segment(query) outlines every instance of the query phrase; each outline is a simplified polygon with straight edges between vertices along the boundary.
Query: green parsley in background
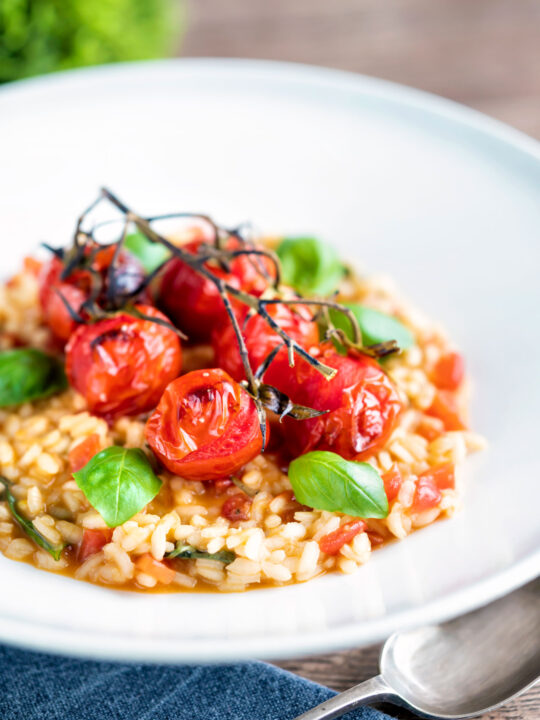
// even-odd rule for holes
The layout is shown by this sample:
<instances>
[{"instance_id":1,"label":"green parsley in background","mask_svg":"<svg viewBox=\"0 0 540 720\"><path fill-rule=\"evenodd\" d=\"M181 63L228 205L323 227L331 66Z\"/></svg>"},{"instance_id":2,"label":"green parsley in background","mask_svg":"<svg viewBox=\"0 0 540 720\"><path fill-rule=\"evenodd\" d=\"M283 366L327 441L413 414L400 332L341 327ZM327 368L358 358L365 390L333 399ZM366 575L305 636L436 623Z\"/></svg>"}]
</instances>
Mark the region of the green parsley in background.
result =
<instances>
[{"instance_id":1,"label":"green parsley in background","mask_svg":"<svg viewBox=\"0 0 540 720\"><path fill-rule=\"evenodd\" d=\"M161 57L171 53L178 38L183 7L181 0L0 0L0 82L71 68L104 63Z\"/></svg>"}]
</instances>

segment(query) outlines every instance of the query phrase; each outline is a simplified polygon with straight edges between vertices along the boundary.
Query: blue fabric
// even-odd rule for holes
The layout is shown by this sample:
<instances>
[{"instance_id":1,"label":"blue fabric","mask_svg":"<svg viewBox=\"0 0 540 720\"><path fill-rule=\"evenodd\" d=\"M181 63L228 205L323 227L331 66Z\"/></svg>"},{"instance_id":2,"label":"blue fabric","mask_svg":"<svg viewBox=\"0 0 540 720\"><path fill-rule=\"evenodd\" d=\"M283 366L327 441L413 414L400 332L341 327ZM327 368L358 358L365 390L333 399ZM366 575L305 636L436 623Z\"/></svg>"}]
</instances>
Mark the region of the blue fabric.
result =
<instances>
[{"instance_id":1,"label":"blue fabric","mask_svg":"<svg viewBox=\"0 0 540 720\"><path fill-rule=\"evenodd\" d=\"M254 662L215 666L174 666L121 664L65 658L0 646L0 720L290 720L333 695L331 690L264 663ZM389 717L369 708L363 708L344 717L348 720L383 720Z\"/></svg>"}]
</instances>

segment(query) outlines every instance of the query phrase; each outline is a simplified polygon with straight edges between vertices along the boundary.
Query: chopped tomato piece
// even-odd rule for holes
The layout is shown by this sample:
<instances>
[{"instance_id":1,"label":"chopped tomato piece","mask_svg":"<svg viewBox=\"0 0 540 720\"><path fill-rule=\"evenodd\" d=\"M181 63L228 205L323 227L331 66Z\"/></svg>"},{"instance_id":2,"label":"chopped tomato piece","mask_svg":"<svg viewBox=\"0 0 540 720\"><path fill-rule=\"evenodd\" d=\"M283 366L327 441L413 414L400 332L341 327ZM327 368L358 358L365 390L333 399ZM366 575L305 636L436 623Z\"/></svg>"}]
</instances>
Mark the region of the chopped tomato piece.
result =
<instances>
[{"instance_id":1,"label":"chopped tomato piece","mask_svg":"<svg viewBox=\"0 0 540 720\"><path fill-rule=\"evenodd\" d=\"M217 494L223 494L228 488L233 486L233 481L229 478L219 478L214 481L214 487Z\"/></svg>"},{"instance_id":2,"label":"chopped tomato piece","mask_svg":"<svg viewBox=\"0 0 540 720\"><path fill-rule=\"evenodd\" d=\"M98 552L111 540L113 531L110 529L85 529L83 532L83 536L77 552L77 560L82 563L85 560L90 556Z\"/></svg>"},{"instance_id":3,"label":"chopped tomato piece","mask_svg":"<svg viewBox=\"0 0 540 720\"><path fill-rule=\"evenodd\" d=\"M248 496L243 493L238 493L228 498L224 503L221 510L221 515L226 518L232 521L241 521L248 520L250 516L252 501Z\"/></svg>"},{"instance_id":4,"label":"chopped tomato piece","mask_svg":"<svg viewBox=\"0 0 540 720\"><path fill-rule=\"evenodd\" d=\"M421 512L437 506L440 502L442 498L442 494L432 478L427 477L420 477L417 483L412 505L412 512Z\"/></svg>"},{"instance_id":5,"label":"chopped tomato piece","mask_svg":"<svg viewBox=\"0 0 540 720\"><path fill-rule=\"evenodd\" d=\"M388 501L389 502L393 501L397 496L402 484L402 478L397 463L394 463L389 470L382 474L382 478Z\"/></svg>"},{"instance_id":6,"label":"chopped tomato piece","mask_svg":"<svg viewBox=\"0 0 540 720\"><path fill-rule=\"evenodd\" d=\"M429 442L431 442L441 436L444 432L444 425L440 419L433 417L425 417L424 415L417 425L415 431L423 437Z\"/></svg>"},{"instance_id":7,"label":"chopped tomato piece","mask_svg":"<svg viewBox=\"0 0 540 720\"><path fill-rule=\"evenodd\" d=\"M463 357L458 352L450 352L440 357L434 368L432 378L434 383L438 388L446 390L455 390L459 387L463 380L465 372L465 366Z\"/></svg>"},{"instance_id":8,"label":"chopped tomato piece","mask_svg":"<svg viewBox=\"0 0 540 720\"><path fill-rule=\"evenodd\" d=\"M101 449L101 442L99 436L96 434L91 434L69 452L69 461L70 471L73 473L82 469Z\"/></svg>"},{"instance_id":9,"label":"chopped tomato piece","mask_svg":"<svg viewBox=\"0 0 540 720\"><path fill-rule=\"evenodd\" d=\"M320 538L319 545L321 551L329 555L336 555L343 546L353 540L355 536L362 532L364 532L367 526L363 520L358 519L346 523L336 530Z\"/></svg>"},{"instance_id":10,"label":"chopped tomato piece","mask_svg":"<svg viewBox=\"0 0 540 720\"><path fill-rule=\"evenodd\" d=\"M439 490L451 489L455 489L455 468L453 463L447 463L429 469L420 474L419 479L428 479L432 481Z\"/></svg>"},{"instance_id":11,"label":"chopped tomato piece","mask_svg":"<svg viewBox=\"0 0 540 720\"><path fill-rule=\"evenodd\" d=\"M427 414L440 419L444 423L445 430L450 431L466 430L466 426L459 415L455 398L451 392L440 390L435 394L431 407L427 410Z\"/></svg>"},{"instance_id":12,"label":"chopped tomato piece","mask_svg":"<svg viewBox=\"0 0 540 720\"><path fill-rule=\"evenodd\" d=\"M152 577L162 584L170 584L174 579L176 572L163 562L156 560L151 554L147 553L138 558L135 563L138 570Z\"/></svg>"},{"instance_id":13,"label":"chopped tomato piece","mask_svg":"<svg viewBox=\"0 0 540 720\"><path fill-rule=\"evenodd\" d=\"M372 547L378 546L384 543L384 539L383 536L376 532L368 531L367 533Z\"/></svg>"}]
</instances>

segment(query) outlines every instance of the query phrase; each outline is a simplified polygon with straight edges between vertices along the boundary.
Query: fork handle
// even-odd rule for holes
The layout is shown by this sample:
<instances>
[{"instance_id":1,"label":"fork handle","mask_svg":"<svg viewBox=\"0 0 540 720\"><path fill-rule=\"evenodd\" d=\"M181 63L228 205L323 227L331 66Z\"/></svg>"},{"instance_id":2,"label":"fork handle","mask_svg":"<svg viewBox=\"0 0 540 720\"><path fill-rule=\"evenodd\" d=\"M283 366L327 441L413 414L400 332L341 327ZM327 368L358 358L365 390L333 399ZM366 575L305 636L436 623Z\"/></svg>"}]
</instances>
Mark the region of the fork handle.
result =
<instances>
[{"instance_id":1,"label":"fork handle","mask_svg":"<svg viewBox=\"0 0 540 720\"><path fill-rule=\"evenodd\" d=\"M380 674L335 696L294 719L295 720L330 720L341 716L355 709L360 706L376 702L395 700L396 696L394 691L385 681Z\"/></svg>"}]
</instances>

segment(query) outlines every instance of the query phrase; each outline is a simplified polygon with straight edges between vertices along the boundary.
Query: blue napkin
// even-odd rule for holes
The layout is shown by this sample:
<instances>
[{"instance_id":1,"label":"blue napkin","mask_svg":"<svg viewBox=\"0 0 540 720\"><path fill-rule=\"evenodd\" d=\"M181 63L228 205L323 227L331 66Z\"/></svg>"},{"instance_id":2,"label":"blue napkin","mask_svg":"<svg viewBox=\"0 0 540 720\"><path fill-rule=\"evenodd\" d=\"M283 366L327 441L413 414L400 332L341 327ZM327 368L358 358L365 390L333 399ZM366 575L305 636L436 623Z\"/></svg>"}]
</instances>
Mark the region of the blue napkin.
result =
<instances>
[{"instance_id":1,"label":"blue napkin","mask_svg":"<svg viewBox=\"0 0 540 720\"><path fill-rule=\"evenodd\" d=\"M0 720L290 720L336 693L328 689L263 662L251 662L214 666L189 666L122 664L79 660L25 651L0 645ZM387 716L368 707L343 716L349 720L389 720Z\"/></svg>"}]
</instances>

